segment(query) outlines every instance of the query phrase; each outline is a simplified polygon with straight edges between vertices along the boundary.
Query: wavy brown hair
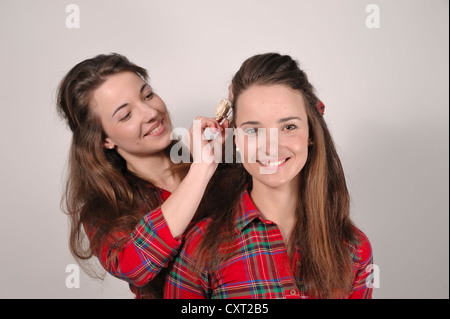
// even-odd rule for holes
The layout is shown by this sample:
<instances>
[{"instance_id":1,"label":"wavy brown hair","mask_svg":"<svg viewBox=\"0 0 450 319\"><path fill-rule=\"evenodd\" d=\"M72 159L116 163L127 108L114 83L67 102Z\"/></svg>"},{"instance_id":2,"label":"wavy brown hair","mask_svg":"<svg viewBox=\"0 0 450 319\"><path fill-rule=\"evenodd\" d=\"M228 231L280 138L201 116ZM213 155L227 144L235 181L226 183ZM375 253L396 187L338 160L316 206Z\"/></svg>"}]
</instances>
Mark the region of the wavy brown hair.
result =
<instances>
[{"instance_id":1,"label":"wavy brown hair","mask_svg":"<svg viewBox=\"0 0 450 319\"><path fill-rule=\"evenodd\" d=\"M69 246L72 254L89 275L96 277L103 277L97 273L90 271L89 264L84 262L98 253L102 241L107 234L113 230L119 230L130 233L143 217L143 213L150 211L161 203L159 192L151 183L140 178L127 170L125 161L115 150L105 149L103 145L105 137L100 121L90 106L91 93L108 79L111 75L127 71L133 72L148 83L148 75L145 69L134 64L125 57L119 54L114 53L106 55L99 55L81 62L71 69L59 84L57 98L57 111L66 122L72 133L72 138L68 160L68 173L66 186L62 201L62 210L68 214L70 222L70 233ZM158 280L154 280L144 288L144 292L155 297L162 296L154 288L162 285ZM181 177L186 174L187 168L180 164L173 172ZM86 240L85 226L90 233L89 240ZM101 227L91 227L95 225L101 225ZM170 145L166 151L170 151Z\"/></svg>"},{"instance_id":2,"label":"wavy brown hair","mask_svg":"<svg viewBox=\"0 0 450 319\"><path fill-rule=\"evenodd\" d=\"M349 216L350 199L342 167L331 136L320 110L321 103L316 96L314 88L308 80L307 76L290 56L273 53L269 53L254 56L245 61L232 79L233 107L233 115L239 107L239 96L253 85L284 85L301 92L304 98L309 127L309 136L313 143L309 148L307 162L300 173L300 185L298 193L298 206L296 212L296 221L290 241L287 246L291 259L297 244L301 250L300 262L295 272L301 276L311 297L336 298L343 297L351 292L353 279L352 272L352 262L348 246L354 239L354 227ZM252 188L251 177L241 164L220 164L215 176L211 183L211 189L207 194L210 207L202 207L214 212L204 237L197 250L199 270L205 265L213 271L226 257L227 249L218 251L219 245L226 248L226 242L234 240L237 233L232 230L236 207L243 190ZM230 125L236 127L233 118ZM217 234L221 234L219 241Z\"/></svg>"}]
</instances>

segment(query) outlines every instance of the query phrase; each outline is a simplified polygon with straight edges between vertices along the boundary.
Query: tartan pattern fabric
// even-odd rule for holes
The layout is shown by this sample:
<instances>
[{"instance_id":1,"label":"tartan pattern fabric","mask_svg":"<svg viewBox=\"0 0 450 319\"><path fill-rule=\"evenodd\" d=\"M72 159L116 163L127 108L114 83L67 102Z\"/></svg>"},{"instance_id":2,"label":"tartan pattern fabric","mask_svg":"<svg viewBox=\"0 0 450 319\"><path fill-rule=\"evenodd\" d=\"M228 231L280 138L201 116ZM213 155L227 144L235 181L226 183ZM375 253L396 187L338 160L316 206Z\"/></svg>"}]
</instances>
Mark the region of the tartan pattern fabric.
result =
<instances>
[{"instance_id":1,"label":"tartan pattern fabric","mask_svg":"<svg viewBox=\"0 0 450 319\"><path fill-rule=\"evenodd\" d=\"M176 258L166 281L165 298L189 299L206 298L216 299L229 298L262 299L278 298L287 299L305 299L309 297L301 278L298 274L292 275L291 269L299 263L301 251L299 247L296 248L291 265L281 233L275 223L263 219L251 200L246 190L241 197L234 225L239 237L230 244L231 250L230 257L224 262L220 264L218 271L210 272L206 268L202 270L200 275L196 269L195 252L211 220L205 219L198 223L186 234L184 246ZM372 250L367 237L357 228L358 244L349 246L349 251L353 259L354 279L353 292L346 298L371 298L372 292L371 285L367 285L370 272L365 271L372 262ZM219 251L225 248L219 246Z\"/></svg>"},{"instance_id":2,"label":"tartan pattern fabric","mask_svg":"<svg viewBox=\"0 0 450 319\"><path fill-rule=\"evenodd\" d=\"M103 238L100 249L96 254L101 264L107 272L116 277L124 280L130 284L131 291L136 294L136 298L140 298L140 287L144 286L156 277L163 268L168 266L169 263L178 252L181 242L181 238L173 238L167 225L161 210L161 205L150 212L144 215L140 222L131 233L120 230L113 231ZM92 236L98 227L102 227L101 222L94 225L89 225L88 237ZM160 189L160 195L163 203L171 194L167 191Z\"/></svg>"},{"instance_id":3,"label":"tartan pattern fabric","mask_svg":"<svg viewBox=\"0 0 450 319\"><path fill-rule=\"evenodd\" d=\"M321 100L318 100L317 107L321 115L324 115L325 106Z\"/></svg>"}]
</instances>

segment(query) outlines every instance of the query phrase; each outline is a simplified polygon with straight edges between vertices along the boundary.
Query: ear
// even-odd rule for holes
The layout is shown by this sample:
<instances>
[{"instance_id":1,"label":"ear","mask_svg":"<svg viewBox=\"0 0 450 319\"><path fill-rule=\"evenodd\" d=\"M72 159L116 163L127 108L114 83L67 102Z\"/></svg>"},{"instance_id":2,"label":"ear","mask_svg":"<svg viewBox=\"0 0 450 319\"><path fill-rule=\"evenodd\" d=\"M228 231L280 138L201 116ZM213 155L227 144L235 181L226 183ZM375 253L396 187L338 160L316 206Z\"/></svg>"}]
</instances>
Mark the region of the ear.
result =
<instances>
[{"instance_id":1,"label":"ear","mask_svg":"<svg viewBox=\"0 0 450 319\"><path fill-rule=\"evenodd\" d=\"M110 138L105 138L104 142L103 143L103 147L107 149L113 149L115 148L115 144L112 142Z\"/></svg>"}]
</instances>

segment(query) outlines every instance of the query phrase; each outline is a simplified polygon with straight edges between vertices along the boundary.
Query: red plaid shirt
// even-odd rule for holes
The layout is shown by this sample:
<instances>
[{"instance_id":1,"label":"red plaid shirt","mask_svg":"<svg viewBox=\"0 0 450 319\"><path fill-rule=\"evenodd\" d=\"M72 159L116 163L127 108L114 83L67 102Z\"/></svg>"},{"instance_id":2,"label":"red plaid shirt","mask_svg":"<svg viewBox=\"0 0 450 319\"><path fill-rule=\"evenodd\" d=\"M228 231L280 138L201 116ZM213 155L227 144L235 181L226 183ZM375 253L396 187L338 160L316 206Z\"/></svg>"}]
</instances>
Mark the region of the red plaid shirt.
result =
<instances>
[{"instance_id":1,"label":"red plaid shirt","mask_svg":"<svg viewBox=\"0 0 450 319\"><path fill-rule=\"evenodd\" d=\"M136 298L142 298L140 287L144 286L155 278L162 269L165 268L178 252L181 244L181 237L175 239L172 235L167 225L161 210L161 206L158 206L152 211L143 216L140 222L131 233L119 230L111 232L103 238L100 250L96 254L102 266L112 275L128 282L131 290L136 296ZM160 189L160 195L163 202L171 195L167 190ZM89 237L97 227L102 227L101 223L87 226Z\"/></svg>"},{"instance_id":2,"label":"red plaid shirt","mask_svg":"<svg viewBox=\"0 0 450 319\"><path fill-rule=\"evenodd\" d=\"M263 219L250 198L246 190L242 194L235 223L239 236L229 247L234 247L230 258L219 266L218 270L211 273L205 268L200 275L194 270L196 261L193 256L197 247L201 240L210 221L208 218L200 222L187 233L185 245L177 257L166 281L165 298L182 298L186 299L205 298L244 298L251 299L266 298L284 298L289 299L308 298L308 294L300 277L291 273L291 267L285 245L280 230L273 222ZM349 246L349 250L353 258L354 280L353 291L347 298L371 298L372 290L369 280L370 268L366 268L372 263L372 252L370 244L367 238L361 231L357 230L358 244ZM293 266L299 261L301 250L297 247L293 259Z\"/></svg>"}]
</instances>

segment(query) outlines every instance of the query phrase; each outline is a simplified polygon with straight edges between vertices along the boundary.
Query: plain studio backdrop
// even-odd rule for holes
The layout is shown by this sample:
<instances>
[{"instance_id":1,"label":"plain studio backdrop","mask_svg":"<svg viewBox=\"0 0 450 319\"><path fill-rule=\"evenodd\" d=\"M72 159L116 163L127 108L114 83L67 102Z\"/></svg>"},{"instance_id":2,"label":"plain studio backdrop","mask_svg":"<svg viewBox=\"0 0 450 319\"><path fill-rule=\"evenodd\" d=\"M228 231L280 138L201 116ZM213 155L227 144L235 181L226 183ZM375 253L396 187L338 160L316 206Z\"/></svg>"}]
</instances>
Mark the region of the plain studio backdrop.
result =
<instances>
[{"instance_id":1,"label":"plain studio backdrop","mask_svg":"<svg viewBox=\"0 0 450 319\"><path fill-rule=\"evenodd\" d=\"M325 115L343 163L352 199L352 216L354 221L368 236L372 243L377 273L374 298L449 298L449 2L445 0L322 0L318 1L284 0L164 0L28 1L0 0L0 142L1 148L0 179L0 298L133 298L126 283L108 275L104 281L94 280L82 273L77 281L75 262L68 249L68 218L59 210L71 134L55 111L56 88L65 73L78 62L101 53L117 52L125 55L132 61L148 69L154 89L165 101L171 113L174 127L189 128L196 115L213 116L215 104L225 96L232 76L245 59L255 54L273 51L293 56L307 73L326 107Z\"/></svg>"}]
</instances>

